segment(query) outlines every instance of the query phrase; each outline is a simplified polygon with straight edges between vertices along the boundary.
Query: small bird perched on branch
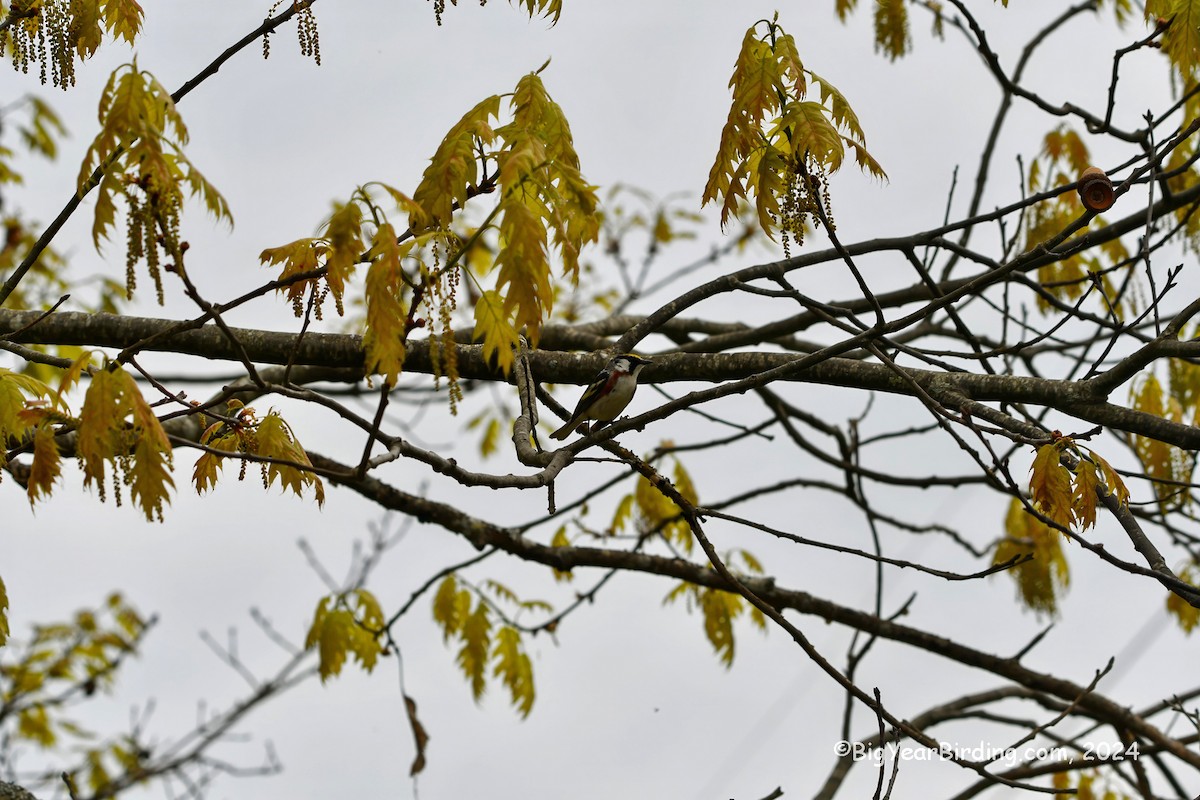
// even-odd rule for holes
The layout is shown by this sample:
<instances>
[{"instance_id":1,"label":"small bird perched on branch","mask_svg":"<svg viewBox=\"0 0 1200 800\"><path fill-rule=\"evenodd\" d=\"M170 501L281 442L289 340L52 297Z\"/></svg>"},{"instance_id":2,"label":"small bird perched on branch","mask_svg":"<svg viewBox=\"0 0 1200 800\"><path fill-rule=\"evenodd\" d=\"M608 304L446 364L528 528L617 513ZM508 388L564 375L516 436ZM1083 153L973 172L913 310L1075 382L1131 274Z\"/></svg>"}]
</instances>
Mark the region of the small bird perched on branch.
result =
<instances>
[{"instance_id":1,"label":"small bird perched on branch","mask_svg":"<svg viewBox=\"0 0 1200 800\"><path fill-rule=\"evenodd\" d=\"M587 388L578 403L568 422L550 435L552 439L563 440L586 420L597 420L597 427L611 422L626 408L636 391L638 374L644 366L653 362L649 359L626 353L613 357Z\"/></svg>"}]
</instances>

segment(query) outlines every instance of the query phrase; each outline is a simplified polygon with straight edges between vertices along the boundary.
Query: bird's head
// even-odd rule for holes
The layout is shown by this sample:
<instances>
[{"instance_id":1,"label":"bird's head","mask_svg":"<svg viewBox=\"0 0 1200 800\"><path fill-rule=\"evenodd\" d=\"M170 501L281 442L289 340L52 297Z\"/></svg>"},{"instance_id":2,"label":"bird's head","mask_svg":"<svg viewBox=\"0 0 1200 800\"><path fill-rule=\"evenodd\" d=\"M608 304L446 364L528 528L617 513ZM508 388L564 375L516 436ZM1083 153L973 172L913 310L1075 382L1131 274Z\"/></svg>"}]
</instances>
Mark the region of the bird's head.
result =
<instances>
[{"instance_id":1,"label":"bird's head","mask_svg":"<svg viewBox=\"0 0 1200 800\"><path fill-rule=\"evenodd\" d=\"M617 355L610 361L609 366L612 371L619 373L628 373L636 375L645 366L653 362L651 359L638 356L634 354L625 353Z\"/></svg>"}]
</instances>

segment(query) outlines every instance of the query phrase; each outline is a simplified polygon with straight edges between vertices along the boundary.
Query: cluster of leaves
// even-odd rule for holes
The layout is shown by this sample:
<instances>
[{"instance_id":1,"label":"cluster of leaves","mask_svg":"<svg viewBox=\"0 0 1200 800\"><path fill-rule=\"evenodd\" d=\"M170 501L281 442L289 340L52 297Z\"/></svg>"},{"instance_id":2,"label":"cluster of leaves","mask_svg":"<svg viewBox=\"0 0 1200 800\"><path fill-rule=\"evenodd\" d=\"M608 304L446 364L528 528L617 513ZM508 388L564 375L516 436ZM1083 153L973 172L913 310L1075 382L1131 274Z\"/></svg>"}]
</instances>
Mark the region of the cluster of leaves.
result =
<instances>
[{"instance_id":1,"label":"cluster of leaves","mask_svg":"<svg viewBox=\"0 0 1200 800\"><path fill-rule=\"evenodd\" d=\"M669 604L684 598L688 612L699 610L703 620L704 632L715 653L727 668L732 667L735 655L734 621L749 608L751 622L765 634L767 630L766 617L758 608L751 606L741 595L722 590L704 587L682 580L664 597L663 604ZM723 554L722 560L730 569L737 570L739 560L749 574L763 574L762 564L744 548Z\"/></svg>"},{"instance_id":2,"label":"cluster of leaves","mask_svg":"<svg viewBox=\"0 0 1200 800\"><path fill-rule=\"evenodd\" d=\"M35 628L29 641L5 649L6 657L0 663L0 723L14 720L15 726L4 735L33 743L43 748L55 747L64 733L78 740L91 736L67 715L70 704L109 686L123 658L136 652L148 623L118 594L112 594L101 609L79 611L70 622L46 624Z\"/></svg>"},{"instance_id":3,"label":"cluster of leaves","mask_svg":"<svg viewBox=\"0 0 1200 800\"><path fill-rule=\"evenodd\" d=\"M1005 536L996 546L992 563L1001 564L1030 553L1033 557L1016 565L1007 571L1016 583L1018 596L1024 606L1040 614L1055 615L1058 599L1070 584L1069 567L1063 551L1061 534L1027 512L1022 501L1013 497L1005 521Z\"/></svg>"},{"instance_id":4,"label":"cluster of leaves","mask_svg":"<svg viewBox=\"0 0 1200 800\"><path fill-rule=\"evenodd\" d=\"M1157 23L1161 21L1165 28L1161 41L1161 48L1171 62L1177 77L1184 84L1194 81L1200 71L1200 4L1194 0L1146 0L1144 7L1145 20Z\"/></svg>"},{"instance_id":5,"label":"cluster of leaves","mask_svg":"<svg viewBox=\"0 0 1200 800\"><path fill-rule=\"evenodd\" d=\"M912 42L910 34L910 23L907 12L909 3L904 0L875 0L873 21L874 27L875 49L893 61L912 52ZM931 14L933 35L943 38L945 22L945 4L939 0L923 0L920 5ZM1123 24L1133 12L1133 0L1098 0L1097 7L1110 6L1113 10L1118 23ZM835 0L835 11L839 19L845 22L858 5L858 0ZM1160 0L1157 4L1152 1L1146 4L1146 17L1150 18L1154 16L1150 8L1155 5L1168 6L1180 6L1195 5L1187 0ZM998 0L1004 7L1008 7L1008 0Z\"/></svg>"},{"instance_id":6,"label":"cluster of leaves","mask_svg":"<svg viewBox=\"0 0 1200 800\"><path fill-rule=\"evenodd\" d=\"M1200 423L1200 366L1180 359L1169 359L1167 390L1154 373L1147 373L1131 387L1131 408L1176 422L1182 422L1190 416L1192 425ZM1164 512L1181 507L1191 499L1188 490L1196 464L1196 454L1142 435L1130 434L1130 442L1147 476L1151 479L1158 502Z\"/></svg>"},{"instance_id":7,"label":"cluster of leaves","mask_svg":"<svg viewBox=\"0 0 1200 800\"><path fill-rule=\"evenodd\" d=\"M371 592L361 588L321 598L305 640L306 649L316 649L319 659L319 673L322 681L340 674L348 655L352 655L365 671L371 672L384 650L380 640L384 628L385 620L380 604Z\"/></svg>"},{"instance_id":8,"label":"cluster of leaves","mask_svg":"<svg viewBox=\"0 0 1200 800\"><path fill-rule=\"evenodd\" d=\"M438 327L432 338L435 375L450 378L452 402L458 398L456 354L451 316L457 305L458 263L464 249L470 247L458 236L445 230L414 236L410 229L399 235L374 190L391 197L402 211L419 211L411 199L387 184L374 184L356 189L348 203L336 203L320 237L302 239L263 251L259 258L265 265L282 267L278 280L297 317L305 313L306 297L316 317L321 318L324 301L331 295L338 313L343 315L345 295L360 263L368 263L363 295L365 310L363 334L364 362L366 373L382 375L387 386L395 386L406 358L408 336L415 327L430 327L431 319ZM444 265L445 253L455 254Z\"/></svg>"},{"instance_id":9,"label":"cluster of leaves","mask_svg":"<svg viewBox=\"0 0 1200 800\"><path fill-rule=\"evenodd\" d=\"M268 489L277 482L300 498L305 488L311 488L319 506L324 504L323 482L312 471L312 464L290 425L273 408L260 420L252 407L244 407L238 400L230 400L226 419L209 424L201 436L199 443L209 449L196 460L193 471L193 483L198 493L202 494L214 487L226 458L234 455L249 456L260 460L260 471L264 489ZM246 458L239 458L239 480L244 480L246 472Z\"/></svg>"},{"instance_id":10,"label":"cluster of leaves","mask_svg":"<svg viewBox=\"0 0 1200 800\"><path fill-rule=\"evenodd\" d=\"M0 17L6 17L12 24L0 30L0 50L8 49L15 69L27 73L31 64L39 64L41 83L46 84L48 65L53 85L65 90L75 84L75 62L81 62L94 54L102 42L105 32L132 45L142 28L143 10L136 0L13 0L7 7L0 2Z\"/></svg>"},{"instance_id":11,"label":"cluster of leaves","mask_svg":"<svg viewBox=\"0 0 1200 800\"><path fill-rule=\"evenodd\" d=\"M111 485L118 505L122 500L122 486L128 486L132 500L149 520L163 520L163 511L173 489L173 449L161 423L139 389L133 376L117 363L105 361L101 368L89 368L91 352L84 352L63 373L57 391L34 377L0 368L0 442L17 441L33 452L26 487L31 504L50 495L61 473L61 453L57 437L73 430L85 486L95 485L102 501ZM273 409L259 421L253 410L231 400L232 417L211 424L200 441L208 448L195 463L193 481L199 494L215 486L224 457L221 452L260 459L263 488L269 488L277 482L299 496L310 487L319 504L324 502L324 488L290 426ZM86 372L91 376L78 417L72 415L65 397ZM0 448L0 467L6 462L7 450ZM245 459L239 478L245 477ZM108 467L114 469L109 482Z\"/></svg>"},{"instance_id":12,"label":"cluster of leaves","mask_svg":"<svg viewBox=\"0 0 1200 800\"><path fill-rule=\"evenodd\" d=\"M132 498L149 520L163 520L163 509L175 484L170 471L173 465L172 449L162 425L140 391L132 375L118 365L106 362L102 368L93 371L78 421L77 451L83 471L85 487L95 484L102 500L105 496L106 465L111 463L114 469L112 484L117 503L121 504L121 484L129 485ZM53 478L58 476L58 451L53 432L44 422L34 440L33 472L36 476L40 457L51 459L46 471L53 470L50 480L40 482L48 495ZM77 359L77 369L81 371L89 355ZM64 386L78 372L72 371L64 381ZM35 487L31 477L30 492ZM44 437L45 447L39 446Z\"/></svg>"},{"instance_id":13,"label":"cluster of leaves","mask_svg":"<svg viewBox=\"0 0 1200 800\"><path fill-rule=\"evenodd\" d=\"M1054 441L1039 447L1031 467L1030 491L1032 507L1053 524L1065 529L1085 530L1095 525L1097 505L1101 496L1111 495L1121 504L1128 504L1129 493L1119 474L1098 453L1068 437L1057 437ZM1031 552L1033 558L1019 563L1009 571L1018 588L1018 594L1025 606L1039 613L1054 614L1057 608L1057 599L1069 584L1069 569L1062 547L1062 536L1059 530L1030 513L1020 498L1013 498L1005 520L1006 537L997 542L992 563L1001 564Z\"/></svg>"},{"instance_id":14,"label":"cluster of leaves","mask_svg":"<svg viewBox=\"0 0 1200 800\"><path fill-rule=\"evenodd\" d=\"M119 594L112 594L99 611L79 611L72 621L36 627L30 642L22 644L11 660L0 664L0 723L15 719L15 726L4 738L28 741L45 750L66 745L72 750L82 750L79 765L64 772L63 777L72 788L83 783L95 794L112 791L113 767L122 775L138 775L149 751L127 733L103 742L79 746L97 738L67 715L71 705L85 701L98 690L109 687L123 658L135 654L148 625Z\"/></svg>"},{"instance_id":15,"label":"cluster of leaves","mask_svg":"<svg viewBox=\"0 0 1200 800\"><path fill-rule=\"evenodd\" d=\"M58 116L46 102L35 96L29 94L22 102L17 104L16 110L28 105L28 119L18 123L17 129L23 145L28 152L53 160L58 154L58 139L66 135L66 130ZM0 145L0 184L23 184L23 177L12 164L14 153L11 148ZM10 110L5 113L5 117L14 110Z\"/></svg>"},{"instance_id":16,"label":"cluster of leaves","mask_svg":"<svg viewBox=\"0 0 1200 800\"><path fill-rule=\"evenodd\" d=\"M1055 800L1134 800L1131 796L1117 791L1104 785L1105 781L1099 770L1079 771L1076 776L1066 771L1056 772L1052 780L1054 789L1072 791L1055 794Z\"/></svg>"},{"instance_id":17,"label":"cluster of leaves","mask_svg":"<svg viewBox=\"0 0 1200 800\"><path fill-rule=\"evenodd\" d=\"M139 70L136 60L113 71L102 93L99 108L100 129L85 156L78 178L78 191L81 196L99 179L92 236L97 249L108 236L116 218L116 196L122 197L127 207L126 290L131 297L136 284L134 266L144 259L155 286L159 304L163 302L160 249L171 261L168 268L183 271L183 247L178 233L185 186L191 195L199 197L213 216L233 222L225 200L184 155L182 148L189 134L170 94L148 71Z\"/></svg>"},{"instance_id":18,"label":"cluster of leaves","mask_svg":"<svg viewBox=\"0 0 1200 800\"><path fill-rule=\"evenodd\" d=\"M669 546L689 554L693 552L695 540L690 527L677 504L643 476L639 476L634 491L619 500L609 531L613 535L622 534L631 523L639 539L659 534ZM766 619L757 608L750 607L740 595L729 592L681 582L665 596L664 605L684 598L688 612L698 610L701 615L705 633L716 654L727 667L733 664L735 648L733 621L749 608L751 621L762 630L766 630ZM699 503L697 491L690 475L680 460L672 456L672 483L682 498L693 506ZM741 566L747 574L763 574L763 566L754 555L742 548L724 554L723 561L734 571ZM567 544L565 529L560 529L551 546Z\"/></svg>"},{"instance_id":19,"label":"cluster of leaves","mask_svg":"<svg viewBox=\"0 0 1200 800\"><path fill-rule=\"evenodd\" d=\"M44 426L38 424L48 415L47 399L54 396L53 389L35 378L0 368L0 445L0 467L7 465L7 449L10 441L22 441L29 435ZM37 468L40 476L57 474L58 450L54 449L52 454L44 451L45 435L43 435L43 453ZM44 480L38 480L36 489L31 486L29 496L32 503L41 492L49 489Z\"/></svg>"},{"instance_id":20,"label":"cluster of leaves","mask_svg":"<svg viewBox=\"0 0 1200 800\"><path fill-rule=\"evenodd\" d=\"M893 61L909 53L912 45L907 12L907 2L903 0L876 0L874 15L875 52L881 52ZM857 0L836 0L835 11L839 19L845 22L857 5ZM930 3L931 10L934 14L935 31L940 35L942 22L941 7L939 3Z\"/></svg>"},{"instance_id":21,"label":"cluster of leaves","mask_svg":"<svg viewBox=\"0 0 1200 800\"><path fill-rule=\"evenodd\" d=\"M632 520L639 538L659 533L667 543L688 553L693 552L694 540L691 530L678 505L643 476L639 476L633 493L626 495L618 502L610 528L612 535L621 534ZM672 482L682 498L694 506L698 503L697 491L690 475L680 460L672 457Z\"/></svg>"},{"instance_id":22,"label":"cluster of leaves","mask_svg":"<svg viewBox=\"0 0 1200 800\"><path fill-rule=\"evenodd\" d=\"M484 353L507 374L521 331L536 348L542 323L552 311L554 300L549 256L551 245L558 250L563 275L574 281L578 277L580 249L597 238L599 230L598 200L593 187L583 179L569 127L560 107L550 98L536 72L522 77L510 99L512 121L493 130L487 120L498 117L500 97L494 96L476 106L448 135L426 171L414 196L426 211L430 225L446 227L453 203L465 203L473 175L461 181L459 164L474 148L483 151L482 166L493 160L500 198L495 210L500 247L495 260L498 271L495 288L484 292L475 305L475 338L483 340Z\"/></svg>"},{"instance_id":23,"label":"cluster of leaves","mask_svg":"<svg viewBox=\"0 0 1200 800\"><path fill-rule=\"evenodd\" d=\"M513 623L506 621L496 626L491 617L497 612L493 602L485 596L484 591L490 592L496 600L515 608L518 612L535 610L552 613L553 607L541 600L522 601L509 588L491 580L485 581L481 590L469 587L454 574L449 574L439 585L432 602L433 619L442 627L445 643L455 638L459 644L457 662L469 684L474 698L479 701L487 689L487 666L492 663L492 675L508 690L512 704L523 718L531 712L536 696L532 664L526 651L521 631Z\"/></svg>"},{"instance_id":24,"label":"cluster of leaves","mask_svg":"<svg viewBox=\"0 0 1200 800\"><path fill-rule=\"evenodd\" d=\"M2 579L0 579L0 646L3 646L7 641L10 631L7 614L8 610L8 602L7 591Z\"/></svg>"},{"instance_id":25,"label":"cluster of leaves","mask_svg":"<svg viewBox=\"0 0 1200 800\"><path fill-rule=\"evenodd\" d=\"M492 120L499 120L502 97L496 94L479 103L449 130L411 196L382 183L359 188L348 203L336 205L322 236L264 250L260 257L266 265L282 266L278 279L298 316L308 296L318 308L328 293L342 314L344 292L359 263L369 263L365 286L366 323L364 337L366 369L394 384L403 367L406 338L413 328L426 326L416 307L425 302L428 316L438 320L440 372L455 380L451 319L460 274L477 284L476 272L496 271L495 288L473 287L475 335L483 341L485 355L507 372L522 330L535 347L541 327L554 305L550 251L557 248L565 277L577 279L581 247L597 238L600 223L594 189L583 180L567 121L536 73L523 76L510 98L511 121L495 128ZM464 237L453 230L455 216L471 198L498 190L499 198L484 225ZM371 194L372 186L387 194L409 219L403 233ZM499 243L494 254L477 243L493 229ZM464 260L473 260L474 270L458 270Z\"/></svg>"},{"instance_id":26,"label":"cluster of leaves","mask_svg":"<svg viewBox=\"0 0 1200 800\"><path fill-rule=\"evenodd\" d=\"M1075 528L1082 531L1095 525L1097 504L1101 493L1113 496L1123 505L1128 503L1129 493L1118 473L1098 453L1068 437L1058 436L1053 442L1038 447L1031 469L1030 487L1031 501L1034 508L1054 523L1064 528Z\"/></svg>"},{"instance_id":27,"label":"cluster of leaves","mask_svg":"<svg viewBox=\"0 0 1200 800\"><path fill-rule=\"evenodd\" d=\"M848 148L862 169L881 179L887 174L865 148L865 134L845 97L829 82L804 67L791 34L786 34L775 20L758 22L746 32L730 84L734 98L721 137L718 152L704 191L702 202L722 200L721 220L724 227L741 202L754 196L761 229L773 238L777 229L782 231L786 253L790 236L802 244L806 220L832 219L825 176L841 168ZM820 92L820 101L807 99L811 87Z\"/></svg>"},{"instance_id":28,"label":"cluster of leaves","mask_svg":"<svg viewBox=\"0 0 1200 800\"><path fill-rule=\"evenodd\" d=\"M1051 297L1070 302L1077 300L1089 285L1097 285L1108 309L1122 316L1129 290L1117 288L1112 275L1131 273L1133 262L1120 237L1114 237L1097 248L1056 260L1038 269L1037 278L1042 287ZM1089 151L1081 136L1065 123L1046 134L1041 151L1029 166L1028 185L1033 193L1054 190L1074 183L1091 164ZM1033 248L1059 233L1085 211L1076 192L1064 191L1029 208L1025 222L1026 249ZM1038 295L1038 307L1044 312L1053 308L1049 297Z\"/></svg>"},{"instance_id":29,"label":"cluster of leaves","mask_svg":"<svg viewBox=\"0 0 1200 800\"><path fill-rule=\"evenodd\" d=\"M1188 603L1178 593L1169 593L1166 600L1166 610L1175 617L1180 628L1186 633L1190 634L1200 622L1200 609ZM1192 562L1185 565L1175 572L1178 578L1195 586L1200 584L1200 564Z\"/></svg>"}]
</instances>

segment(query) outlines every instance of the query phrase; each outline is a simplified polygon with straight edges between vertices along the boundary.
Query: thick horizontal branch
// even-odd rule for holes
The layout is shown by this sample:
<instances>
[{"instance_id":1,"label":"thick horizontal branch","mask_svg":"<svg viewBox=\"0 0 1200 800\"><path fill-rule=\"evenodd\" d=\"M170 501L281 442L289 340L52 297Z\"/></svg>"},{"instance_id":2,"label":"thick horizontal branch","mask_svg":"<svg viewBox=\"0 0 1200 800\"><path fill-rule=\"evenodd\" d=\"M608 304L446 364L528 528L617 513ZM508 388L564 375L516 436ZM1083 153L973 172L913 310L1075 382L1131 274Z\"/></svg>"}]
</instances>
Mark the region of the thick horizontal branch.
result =
<instances>
[{"instance_id":1,"label":"thick horizontal branch","mask_svg":"<svg viewBox=\"0 0 1200 800\"><path fill-rule=\"evenodd\" d=\"M904 377L888 366L854 359L830 358L787 376L786 380L913 396L916 385L937 399L965 396L975 401L1038 404L1105 427L1146 436L1192 450L1200 449L1200 429L1108 403L1092 394L1086 384L1024 376L940 372L908 368ZM17 312L0 309L0 336L19 343L125 348L158 336L148 349L203 357L212 360L241 360L227 336L212 324L162 337L163 331L178 323L170 320L105 314ZM300 336L293 333L234 328L230 329L253 362L342 369L341 379L353 383L363 377L363 356L360 336L345 334L310 333ZM743 352L712 354L664 354L642 374L647 383L681 381L721 383L749 378L791 363L804 356L785 353ZM587 384L603 364L604 354L573 355L552 349L562 340L577 340L568 326L546 326L542 339L543 349L530 353L530 363L538 381ZM484 358L480 346L459 345L457 365L461 378L507 382L507 379ZM405 367L407 372L428 373L433 369L427 340L410 341Z\"/></svg>"}]
</instances>

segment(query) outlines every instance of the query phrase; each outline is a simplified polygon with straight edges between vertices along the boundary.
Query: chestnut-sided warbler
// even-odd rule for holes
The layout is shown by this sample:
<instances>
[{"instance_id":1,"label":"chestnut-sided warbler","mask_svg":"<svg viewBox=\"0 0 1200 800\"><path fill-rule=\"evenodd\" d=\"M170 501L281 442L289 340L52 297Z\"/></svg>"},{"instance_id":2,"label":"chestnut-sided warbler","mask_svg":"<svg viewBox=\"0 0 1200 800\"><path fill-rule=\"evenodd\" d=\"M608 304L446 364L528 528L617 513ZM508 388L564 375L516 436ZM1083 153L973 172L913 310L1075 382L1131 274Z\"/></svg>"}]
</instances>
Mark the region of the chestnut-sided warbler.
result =
<instances>
[{"instance_id":1,"label":"chestnut-sided warbler","mask_svg":"<svg viewBox=\"0 0 1200 800\"><path fill-rule=\"evenodd\" d=\"M638 373L646 365L652 361L632 354L621 354L612 358L584 392L568 422L551 434L551 438L562 440L569 436L585 420L598 420L598 426L611 422L625 409L635 393Z\"/></svg>"}]
</instances>

